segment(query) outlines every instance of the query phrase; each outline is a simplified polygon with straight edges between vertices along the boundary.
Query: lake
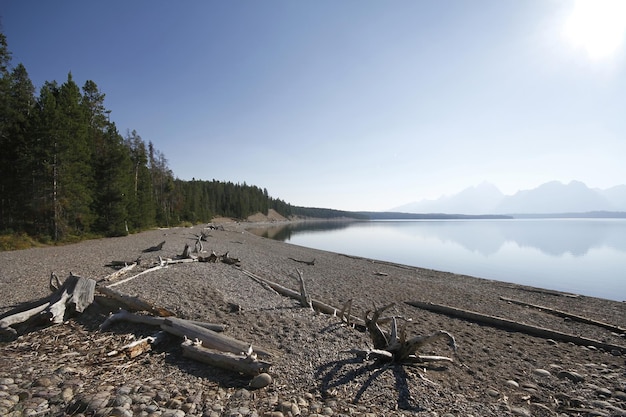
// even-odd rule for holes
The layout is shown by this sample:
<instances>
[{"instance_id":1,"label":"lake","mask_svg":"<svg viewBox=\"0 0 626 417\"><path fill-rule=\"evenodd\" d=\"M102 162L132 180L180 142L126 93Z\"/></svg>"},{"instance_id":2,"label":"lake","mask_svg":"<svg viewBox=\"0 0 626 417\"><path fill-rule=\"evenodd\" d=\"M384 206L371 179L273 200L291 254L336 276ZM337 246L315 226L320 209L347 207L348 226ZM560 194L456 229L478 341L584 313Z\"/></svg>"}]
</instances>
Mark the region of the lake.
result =
<instances>
[{"instance_id":1,"label":"lake","mask_svg":"<svg viewBox=\"0 0 626 417\"><path fill-rule=\"evenodd\" d=\"M343 222L305 222L288 224L253 232L264 236L307 247L379 260L567 292L621 301L626 300L626 219L508 219L502 220L398 220Z\"/></svg>"}]
</instances>

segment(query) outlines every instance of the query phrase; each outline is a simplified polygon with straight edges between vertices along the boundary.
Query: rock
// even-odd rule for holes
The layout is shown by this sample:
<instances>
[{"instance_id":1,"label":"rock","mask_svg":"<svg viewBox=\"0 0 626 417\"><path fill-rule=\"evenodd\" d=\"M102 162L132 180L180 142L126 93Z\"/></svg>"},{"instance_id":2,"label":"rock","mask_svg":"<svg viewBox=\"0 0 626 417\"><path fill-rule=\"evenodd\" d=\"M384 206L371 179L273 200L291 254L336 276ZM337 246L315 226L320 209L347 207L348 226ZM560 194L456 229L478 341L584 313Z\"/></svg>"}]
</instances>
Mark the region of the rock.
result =
<instances>
[{"instance_id":1,"label":"rock","mask_svg":"<svg viewBox=\"0 0 626 417\"><path fill-rule=\"evenodd\" d=\"M528 410L522 407L511 407L511 413L516 416L529 417L531 417L531 412Z\"/></svg>"},{"instance_id":2,"label":"rock","mask_svg":"<svg viewBox=\"0 0 626 417\"><path fill-rule=\"evenodd\" d=\"M508 380L504 383L507 385L515 388L519 388L519 383L513 380Z\"/></svg>"},{"instance_id":3,"label":"rock","mask_svg":"<svg viewBox=\"0 0 626 417\"><path fill-rule=\"evenodd\" d=\"M545 377L550 377L551 375L551 374L548 370L542 369L534 369L533 372L536 376Z\"/></svg>"},{"instance_id":4,"label":"rock","mask_svg":"<svg viewBox=\"0 0 626 417\"><path fill-rule=\"evenodd\" d=\"M564 370L557 373L557 377L560 379L564 379L566 378L576 383L584 381L584 377L580 374L576 372Z\"/></svg>"},{"instance_id":5,"label":"rock","mask_svg":"<svg viewBox=\"0 0 626 417\"><path fill-rule=\"evenodd\" d=\"M178 410L166 409L162 411L161 417L185 417L185 412L181 410Z\"/></svg>"},{"instance_id":6,"label":"rock","mask_svg":"<svg viewBox=\"0 0 626 417\"><path fill-rule=\"evenodd\" d=\"M253 378L250 382L249 384L250 388L254 389L258 389L263 388L271 384L272 382L272 378L269 374L265 373L261 373Z\"/></svg>"},{"instance_id":7,"label":"rock","mask_svg":"<svg viewBox=\"0 0 626 417\"><path fill-rule=\"evenodd\" d=\"M486 390L487 395L489 395L491 397L495 398L499 397L500 393L497 390L490 388Z\"/></svg>"},{"instance_id":8,"label":"rock","mask_svg":"<svg viewBox=\"0 0 626 417\"><path fill-rule=\"evenodd\" d=\"M606 388L598 388L595 393L602 397L611 397L612 395L612 391Z\"/></svg>"}]
</instances>

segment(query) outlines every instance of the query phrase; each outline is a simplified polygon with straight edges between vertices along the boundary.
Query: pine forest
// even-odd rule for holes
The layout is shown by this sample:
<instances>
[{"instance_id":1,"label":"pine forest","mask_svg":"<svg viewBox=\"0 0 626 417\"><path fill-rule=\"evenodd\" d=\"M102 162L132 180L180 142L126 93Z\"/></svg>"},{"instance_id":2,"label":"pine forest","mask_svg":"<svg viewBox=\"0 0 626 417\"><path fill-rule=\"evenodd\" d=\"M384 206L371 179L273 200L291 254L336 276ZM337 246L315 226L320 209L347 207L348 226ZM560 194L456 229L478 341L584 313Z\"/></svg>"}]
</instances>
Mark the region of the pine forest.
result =
<instances>
[{"instance_id":1,"label":"pine forest","mask_svg":"<svg viewBox=\"0 0 626 417\"><path fill-rule=\"evenodd\" d=\"M295 208L281 200L270 198L267 190L254 186L221 181L179 180L169 168L166 156L133 130L122 135L109 117L110 113L104 106L105 95L93 81L86 81L81 88L75 83L70 72L62 85L55 81L46 81L37 92L23 64L13 65L6 37L0 32L0 234L24 233L45 242L63 241L90 236L117 236L152 227L207 222L217 215L241 219L258 212L267 213L269 207L288 217Z\"/></svg>"}]
</instances>

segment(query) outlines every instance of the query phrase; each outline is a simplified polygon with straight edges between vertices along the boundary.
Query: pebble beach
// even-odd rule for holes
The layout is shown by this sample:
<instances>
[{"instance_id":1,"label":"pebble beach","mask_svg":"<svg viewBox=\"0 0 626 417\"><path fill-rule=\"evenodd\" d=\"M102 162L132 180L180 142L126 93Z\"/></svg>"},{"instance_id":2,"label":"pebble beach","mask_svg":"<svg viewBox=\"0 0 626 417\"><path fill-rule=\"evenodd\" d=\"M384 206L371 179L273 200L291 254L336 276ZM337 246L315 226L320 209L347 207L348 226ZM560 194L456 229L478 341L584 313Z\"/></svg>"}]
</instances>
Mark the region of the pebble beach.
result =
<instances>
[{"instance_id":1,"label":"pebble beach","mask_svg":"<svg viewBox=\"0 0 626 417\"><path fill-rule=\"evenodd\" d=\"M208 230L205 225L153 230L124 237L92 240L70 245L0 252L0 316L20 305L50 295L49 276L52 271L62 280L71 273L99 281L115 271L111 263L140 261L143 266L180 255L186 243L193 247L197 235L205 231L204 253L230 254L239 264L193 262L170 265L117 285L115 290L144 299L185 319L225 324L227 335L274 352L269 371L270 383L258 389L249 377L182 357L179 338L171 336L148 352L133 358L108 354L131 341L153 334L159 330L145 324L117 323L102 331L98 328L111 312L110 305L97 300L87 311L63 323L0 339L0 416L208 416L212 417L283 416L618 416L626 414L626 335L622 332L562 317L536 308L505 301L509 299L579 315L622 329L626 328L626 303L554 292L502 282L371 260L301 247L256 236L248 231L255 223L221 221ZM332 315L322 314L302 306L299 301L278 294L250 278L249 273L297 291L301 274L311 297L341 309L351 299L351 314L360 318L373 308L394 303L386 313L399 318L409 335L426 335L443 329L454 336L458 349L454 352L443 340L424 346L423 354L450 357L454 362L413 365L381 363L356 356L353 350L371 347L370 335ZM434 303L498 317L599 341L617 349L606 349L511 331L414 307L408 301ZM164 241L163 248L154 252L143 251Z\"/></svg>"}]
</instances>

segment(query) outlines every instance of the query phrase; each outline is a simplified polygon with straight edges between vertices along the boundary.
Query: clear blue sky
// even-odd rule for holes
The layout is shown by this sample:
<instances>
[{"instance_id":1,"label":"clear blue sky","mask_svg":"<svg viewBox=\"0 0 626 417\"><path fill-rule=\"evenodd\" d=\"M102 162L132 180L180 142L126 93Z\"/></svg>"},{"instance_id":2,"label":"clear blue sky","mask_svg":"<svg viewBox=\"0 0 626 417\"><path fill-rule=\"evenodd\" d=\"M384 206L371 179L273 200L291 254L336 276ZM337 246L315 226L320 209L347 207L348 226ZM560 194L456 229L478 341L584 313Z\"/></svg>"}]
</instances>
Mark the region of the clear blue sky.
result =
<instances>
[{"instance_id":1,"label":"clear blue sky","mask_svg":"<svg viewBox=\"0 0 626 417\"><path fill-rule=\"evenodd\" d=\"M552 180L580 180L592 187L605 188L626 182L626 1L617 0L603 16L600 0L593 0L588 11L581 2L541 0L491 1L418 0L220 1L191 0L182 2L156 0L44 1L0 0L0 17L15 63L23 62L37 88L46 80L64 82L69 71L80 86L91 78L106 95L105 104L122 135L133 129L164 153L176 177L244 182L267 188L270 194L293 204L351 210L383 210L423 198L436 198L488 180L507 194Z\"/></svg>"}]
</instances>

